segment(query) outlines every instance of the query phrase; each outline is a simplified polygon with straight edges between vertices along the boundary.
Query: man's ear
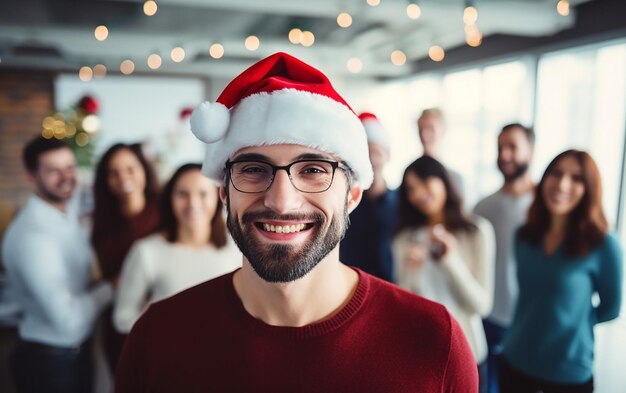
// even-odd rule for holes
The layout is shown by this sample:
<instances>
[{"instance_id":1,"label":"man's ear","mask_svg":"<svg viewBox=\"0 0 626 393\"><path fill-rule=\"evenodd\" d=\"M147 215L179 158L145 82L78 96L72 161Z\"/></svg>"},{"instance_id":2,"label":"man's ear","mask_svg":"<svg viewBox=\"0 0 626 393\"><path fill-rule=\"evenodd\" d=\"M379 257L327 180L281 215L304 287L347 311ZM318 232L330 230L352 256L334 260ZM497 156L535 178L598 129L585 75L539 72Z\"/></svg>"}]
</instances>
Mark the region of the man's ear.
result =
<instances>
[{"instance_id":1,"label":"man's ear","mask_svg":"<svg viewBox=\"0 0 626 393\"><path fill-rule=\"evenodd\" d=\"M359 182L355 181L352 185L351 189L348 192L347 199L347 203L348 213L350 213L357 207L361 200L363 195L363 188Z\"/></svg>"},{"instance_id":2,"label":"man's ear","mask_svg":"<svg viewBox=\"0 0 626 393\"><path fill-rule=\"evenodd\" d=\"M33 172L29 170L26 170L25 173L26 178L29 183L33 183L33 185L36 181L36 174Z\"/></svg>"},{"instance_id":3,"label":"man's ear","mask_svg":"<svg viewBox=\"0 0 626 393\"><path fill-rule=\"evenodd\" d=\"M219 185L218 191L219 197L223 205L223 206L227 206L227 190L224 188L228 186L227 183L223 183Z\"/></svg>"}]
</instances>

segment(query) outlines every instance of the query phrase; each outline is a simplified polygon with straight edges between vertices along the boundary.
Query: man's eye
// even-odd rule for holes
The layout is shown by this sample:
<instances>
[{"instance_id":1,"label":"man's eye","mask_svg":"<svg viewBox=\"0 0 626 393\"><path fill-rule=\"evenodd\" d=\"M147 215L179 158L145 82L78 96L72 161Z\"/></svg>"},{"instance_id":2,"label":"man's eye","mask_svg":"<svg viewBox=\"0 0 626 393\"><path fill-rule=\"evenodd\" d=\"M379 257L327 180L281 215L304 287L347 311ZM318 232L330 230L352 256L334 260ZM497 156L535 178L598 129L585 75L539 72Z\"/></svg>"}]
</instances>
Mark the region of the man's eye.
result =
<instances>
[{"instance_id":1,"label":"man's eye","mask_svg":"<svg viewBox=\"0 0 626 393\"><path fill-rule=\"evenodd\" d=\"M315 167L308 167L310 168L306 168L302 171L305 173L323 173L325 172L323 168Z\"/></svg>"},{"instance_id":2,"label":"man's eye","mask_svg":"<svg viewBox=\"0 0 626 393\"><path fill-rule=\"evenodd\" d=\"M263 174L268 172L267 168L260 166L253 165L249 165L242 168L241 167L240 173L247 174Z\"/></svg>"}]
</instances>

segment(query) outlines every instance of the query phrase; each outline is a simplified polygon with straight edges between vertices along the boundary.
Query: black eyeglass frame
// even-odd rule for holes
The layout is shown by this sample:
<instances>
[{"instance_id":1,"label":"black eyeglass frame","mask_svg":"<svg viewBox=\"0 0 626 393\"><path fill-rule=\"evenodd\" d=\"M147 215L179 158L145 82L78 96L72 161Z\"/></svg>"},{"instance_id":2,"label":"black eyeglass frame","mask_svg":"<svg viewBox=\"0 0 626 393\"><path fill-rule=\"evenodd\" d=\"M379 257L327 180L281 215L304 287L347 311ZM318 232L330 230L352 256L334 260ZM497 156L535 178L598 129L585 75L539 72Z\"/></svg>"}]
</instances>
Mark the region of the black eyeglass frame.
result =
<instances>
[{"instance_id":1,"label":"black eyeglass frame","mask_svg":"<svg viewBox=\"0 0 626 393\"><path fill-rule=\"evenodd\" d=\"M237 191L248 194L258 194L266 191L270 188L274 181L277 171L281 170L285 170L293 187L300 192L312 194L321 193L327 191L333 184L335 173L338 168L348 172L348 167L342 163L333 160L319 159L302 159L294 161L287 165L283 166L276 166L266 161L245 159L246 160L241 160L227 161L225 166L230 182ZM332 168L332 172L331 179L327 188L320 191L306 191L302 190L296 186L290 172L290 168L294 165L302 162L324 162L330 164ZM262 190L253 192L240 190L235 184L233 180L232 169L233 165L241 162L258 163L266 165L272 168L272 174L270 179L266 188Z\"/></svg>"}]
</instances>

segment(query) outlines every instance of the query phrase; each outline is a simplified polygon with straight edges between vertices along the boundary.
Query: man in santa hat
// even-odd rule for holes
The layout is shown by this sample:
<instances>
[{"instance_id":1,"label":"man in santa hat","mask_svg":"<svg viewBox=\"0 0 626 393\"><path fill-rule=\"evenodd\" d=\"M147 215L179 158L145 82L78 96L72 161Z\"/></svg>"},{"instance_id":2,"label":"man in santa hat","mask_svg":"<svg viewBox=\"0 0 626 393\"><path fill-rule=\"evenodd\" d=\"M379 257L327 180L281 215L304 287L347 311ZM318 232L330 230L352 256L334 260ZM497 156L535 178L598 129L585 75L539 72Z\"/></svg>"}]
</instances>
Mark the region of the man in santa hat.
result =
<instances>
[{"instance_id":1,"label":"man in santa hat","mask_svg":"<svg viewBox=\"0 0 626 393\"><path fill-rule=\"evenodd\" d=\"M192 114L191 123L194 134L208 145L203 172L220 183L220 195L228 210L228 228L243 254L243 268L152 305L134 327L127 339L116 377L116 392L471 392L477 392L477 368L460 327L443 306L418 297L340 262L338 245L348 225L348 214L356 207L373 177L368 155L367 139L360 120L320 71L284 53L277 53L255 64L234 79L214 103L204 103Z\"/></svg>"}]
</instances>

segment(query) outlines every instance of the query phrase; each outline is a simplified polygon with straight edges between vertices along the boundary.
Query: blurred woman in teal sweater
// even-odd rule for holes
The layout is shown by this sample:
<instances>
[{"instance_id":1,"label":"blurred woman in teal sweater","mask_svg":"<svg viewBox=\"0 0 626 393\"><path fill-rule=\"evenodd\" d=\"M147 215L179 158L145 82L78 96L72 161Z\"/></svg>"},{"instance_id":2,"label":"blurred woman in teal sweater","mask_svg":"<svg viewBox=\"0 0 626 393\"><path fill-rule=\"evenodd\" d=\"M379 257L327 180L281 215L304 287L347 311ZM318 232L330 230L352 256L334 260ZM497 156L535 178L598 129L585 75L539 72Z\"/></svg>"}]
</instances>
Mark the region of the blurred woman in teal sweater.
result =
<instances>
[{"instance_id":1,"label":"blurred woman in teal sweater","mask_svg":"<svg viewBox=\"0 0 626 393\"><path fill-rule=\"evenodd\" d=\"M608 226L601 204L602 197L600 173L589 153L570 149L558 155L548 166L536 190L535 199L529 210L527 223L518 230L515 249L518 269L519 296L513 322L504 340L499 375L501 390L509 393L542 392L593 392L594 325L617 318L620 309L623 265L623 253L616 238L608 232ZM591 301L596 292L600 301Z\"/></svg>"}]
</instances>

